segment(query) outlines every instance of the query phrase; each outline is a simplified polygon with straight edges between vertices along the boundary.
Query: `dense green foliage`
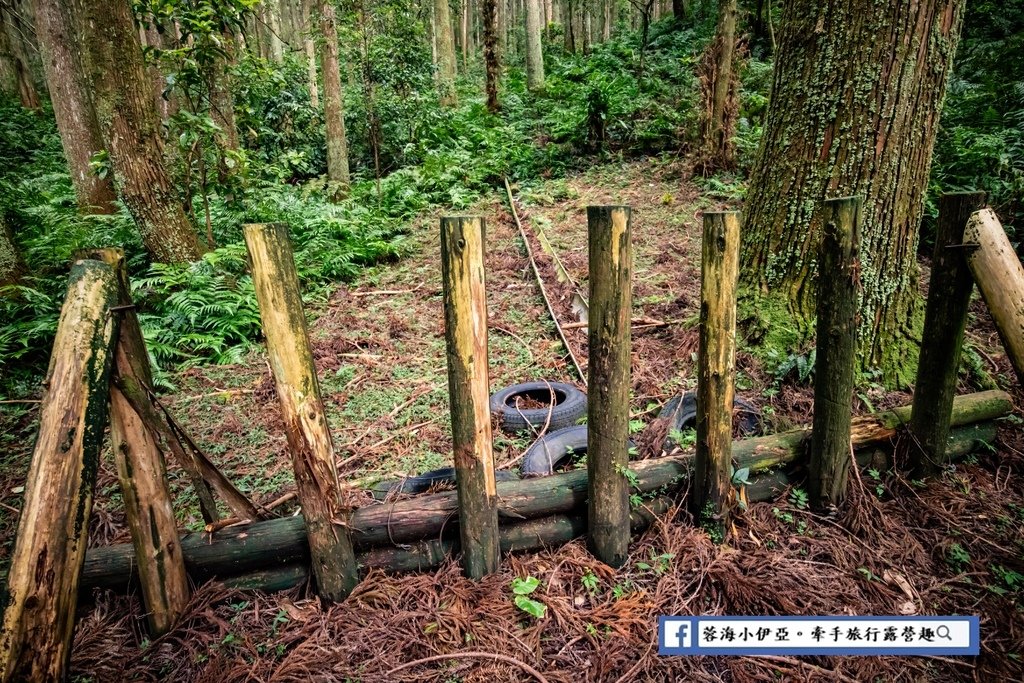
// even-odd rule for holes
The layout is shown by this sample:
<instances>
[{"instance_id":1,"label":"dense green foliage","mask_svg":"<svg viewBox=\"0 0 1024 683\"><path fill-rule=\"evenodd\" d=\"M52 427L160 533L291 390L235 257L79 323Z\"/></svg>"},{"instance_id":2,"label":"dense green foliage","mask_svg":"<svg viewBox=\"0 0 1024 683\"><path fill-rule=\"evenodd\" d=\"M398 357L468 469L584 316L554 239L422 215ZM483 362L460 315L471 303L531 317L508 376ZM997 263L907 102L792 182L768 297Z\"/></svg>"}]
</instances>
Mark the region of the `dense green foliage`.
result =
<instances>
[{"instance_id":1,"label":"dense green foliage","mask_svg":"<svg viewBox=\"0 0 1024 683\"><path fill-rule=\"evenodd\" d=\"M289 54L280 66L245 53L232 68L236 121L243 149L231 157L233 173L221 179L212 171L224 153L216 147L219 130L202 98L206 70L218 57L215 41L197 41L194 49L158 55L171 93L181 91L189 104L167 121L167 156L185 203L202 233L209 213L209 231L216 247L197 263L185 265L150 263L126 212L112 217L79 215L51 113L35 115L10 102L0 103L0 182L5 210L31 274L0 297L0 365L6 393L19 392L43 366L57 319L69 263L80 248L122 245L128 255L136 301L153 358L161 368L208 362L235 362L259 336L259 318L240 231L243 223L278 221L288 224L296 249L296 262L309 296L324 296L332 286L355 275L361 265L401 254L402 236L412 218L431 204L463 209L506 176L514 180L557 175L582 164L592 155L641 154L682 149L693 135L695 88L692 65L714 27L710 21L680 32L669 21L653 26L642 75L637 75L638 34L625 30L586 56L566 53L557 43L549 44L549 82L544 94L528 95L519 57L511 54L502 92L503 111L497 117L486 112L481 91L482 70L478 63L460 78L460 107L445 111L437 102L431 57L422 20L401 10L402 2L380 2L365 24L357 14L342 16L340 36L355 70L345 96L354 184L346 200L332 205L324 195L325 151L322 114L310 106L302 56ZM209 19L211 6L245 6L245 2L187 3L189 30L216 33L225 27ZM596 119L604 122L599 137L593 125ZM107 172L103 158L97 158L97 168ZM197 169L211 169L199 180Z\"/></svg>"},{"instance_id":2,"label":"dense green foliage","mask_svg":"<svg viewBox=\"0 0 1024 683\"><path fill-rule=\"evenodd\" d=\"M982 190L988 193L988 200L998 213L1011 239L1020 242L1024 232L1024 56L1024 0L1008 0L1004 2L968 3L961 41L943 112L930 181L930 215L935 218L937 195L943 191ZM931 223L925 225L924 236L929 239L934 227ZM1018 253L1024 252L1018 244Z\"/></svg>"},{"instance_id":3,"label":"dense green foliage","mask_svg":"<svg viewBox=\"0 0 1024 683\"><path fill-rule=\"evenodd\" d=\"M198 264L178 265L150 263L126 211L114 216L79 216L51 112L32 113L9 101L0 101L0 209L13 229L29 274L0 295L0 393L16 392L42 369L56 323L69 263L80 248L114 245L125 247L141 316L154 358L162 368L208 362L235 362L259 336L259 321L241 233L243 223L277 221L288 224L296 247L296 261L309 297L321 297L369 263L400 255L410 221L428 207L440 205L462 210L507 176L514 180L556 176L576 167L629 155L687 153L695 138L701 104L695 67L714 30L714 3L694 3L695 13L684 25L671 19L652 24L645 47L640 33L621 23L610 40L595 45L587 56L563 49L561 26L553 26L545 46L547 82L543 93L529 94L524 83L522 33L507 47L499 116L484 108L482 65L474 61L460 71L458 108L443 109L438 102L427 23L402 0L350 5L339 17L346 118L354 183L347 199L331 204L325 193L325 143L322 111L311 107L304 54L295 50L279 65L243 50L231 55L221 38L242 27L253 0L175 0L137 4L141 16L175 19L192 40L185 48L146 53L166 77L167 95L183 103L165 125L166 154L177 188L199 231L212 238L214 248ZM1021 53L1023 7L1015 0L1006 12L990 2L970 6L955 75L949 89L931 182L929 221L934 219L934 199L941 190L985 188L1010 231L1019 230L1024 211L1024 66L1005 55ZM729 198L743 197L743 175L753 162L768 101L772 67L763 36L743 59L736 145L739 167L735 174L702 180L706 192ZM241 150L225 150L209 99L211 76L219 68L230 74ZM94 163L98 172L110 172L102 154Z\"/></svg>"}]
</instances>

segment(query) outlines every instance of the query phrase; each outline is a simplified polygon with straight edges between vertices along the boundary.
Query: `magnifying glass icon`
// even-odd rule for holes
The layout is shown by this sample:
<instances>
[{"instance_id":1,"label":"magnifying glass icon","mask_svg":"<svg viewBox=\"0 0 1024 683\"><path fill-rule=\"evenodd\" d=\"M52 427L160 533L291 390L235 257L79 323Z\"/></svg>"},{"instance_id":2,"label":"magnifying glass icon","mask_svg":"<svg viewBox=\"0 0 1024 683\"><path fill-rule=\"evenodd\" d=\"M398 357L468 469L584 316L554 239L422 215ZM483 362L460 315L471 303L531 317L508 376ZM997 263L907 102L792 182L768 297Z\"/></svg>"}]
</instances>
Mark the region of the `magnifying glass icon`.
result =
<instances>
[{"instance_id":1,"label":"magnifying glass icon","mask_svg":"<svg viewBox=\"0 0 1024 683\"><path fill-rule=\"evenodd\" d=\"M951 636L949 626L943 625L936 628L936 636L951 641L953 640Z\"/></svg>"}]
</instances>

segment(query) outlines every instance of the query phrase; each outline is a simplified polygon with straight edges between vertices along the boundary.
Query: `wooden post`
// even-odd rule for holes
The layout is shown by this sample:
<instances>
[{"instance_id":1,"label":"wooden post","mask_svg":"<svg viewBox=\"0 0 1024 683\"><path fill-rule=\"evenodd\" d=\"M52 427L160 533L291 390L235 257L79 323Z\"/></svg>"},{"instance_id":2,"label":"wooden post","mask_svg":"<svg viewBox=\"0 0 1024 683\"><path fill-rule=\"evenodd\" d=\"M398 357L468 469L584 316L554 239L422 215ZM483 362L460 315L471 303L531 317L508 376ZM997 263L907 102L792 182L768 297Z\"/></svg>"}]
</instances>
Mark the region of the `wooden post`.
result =
<instances>
[{"instance_id":1,"label":"wooden post","mask_svg":"<svg viewBox=\"0 0 1024 683\"><path fill-rule=\"evenodd\" d=\"M812 432L809 483L812 504L820 509L840 505L845 497L851 460L851 424L858 309L860 224L862 197L847 197L825 201L819 260L817 315L817 348L814 387L814 410Z\"/></svg>"},{"instance_id":2,"label":"wooden post","mask_svg":"<svg viewBox=\"0 0 1024 683\"><path fill-rule=\"evenodd\" d=\"M739 250L739 212L704 212L698 366L695 476L691 510L697 522L715 536L723 540L734 493L732 482L732 422L734 391L736 309L736 290Z\"/></svg>"},{"instance_id":3,"label":"wooden post","mask_svg":"<svg viewBox=\"0 0 1024 683\"><path fill-rule=\"evenodd\" d=\"M287 226L280 224L249 224L244 227L245 239L252 263L253 278L271 366L292 458L299 499L303 510L318 594L326 600L339 601L345 598L359 581L348 525L349 510L342 500L342 490L337 476L334 449L320 394Z\"/></svg>"},{"instance_id":4,"label":"wooden post","mask_svg":"<svg viewBox=\"0 0 1024 683\"><path fill-rule=\"evenodd\" d=\"M111 445L118 474L128 523L131 533L150 634L156 637L167 632L184 610L190 594L171 498L167 486L165 461L156 439L122 392L113 383L110 392ZM140 326L132 303L123 249L101 249L93 252L93 256L111 266L117 279L120 322L113 375L138 377L148 386L152 385L150 364Z\"/></svg>"},{"instance_id":5,"label":"wooden post","mask_svg":"<svg viewBox=\"0 0 1024 683\"><path fill-rule=\"evenodd\" d=\"M85 556L94 485L107 421L108 386L118 319L110 310L117 300L117 281L110 266L90 259L74 263L53 346L40 417L40 428L26 482L26 493L8 577L9 603L4 615L0 646L3 680L63 680L70 653L80 574Z\"/></svg>"},{"instance_id":6,"label":"wooden post","mask_svg":"<svg viewBox=\"0 0 1024 683\"><path fill-rule=\"evenodd\" d=\"M624 206L588 206L589 276L588 446L587 454L589 511L588 516L589 541L593 553L598 559L612 567L620 567L627 558L629 538L629 507L628 451L632 291L631 209Z\"/></svg>"},{"instance_id":7,"label":"wooden post","mask_svg":"<svg viewBox=\"0 0 1024 683\"><path fill-rule=\"evenodd\" d=\"M965 328L973 281L963 248L965 227L972 213L984 206L985 196L983 192L945 194L941 197L932 263L931 274L909 431L912 437L908 442L912 467L917 477L932 475L945 460L945 452Z\"/></svg>"},{"instance_id":8,"label":"wooden post","mask_svg":"<svg viewBox=\"0 0 1024 683\"><path fill-rule=\"evenodd\" d=\"M1005 349L1020 383L1024 385L1024 269L994 212L989 208L974 213L968 222L964 238L967 243L977 244L977 248L969 252L967 259L970 268L995 322Z\"/></svg>"},{"instance_id":9,"label":"wooden post","mask_svg":"<svg viewBox=\"0 0 1024 683\"><path fill-rule=\"evenodd\" d=\"M484 267L484 220L477 217L447 217L441 219L440 232L442 279L443 284L453 445L458 495L459 520L464 567L467 577L478 578L497 571L500 557L498 534L497 502L489 402L487 315Z\"/></svg>"}]
</instances>

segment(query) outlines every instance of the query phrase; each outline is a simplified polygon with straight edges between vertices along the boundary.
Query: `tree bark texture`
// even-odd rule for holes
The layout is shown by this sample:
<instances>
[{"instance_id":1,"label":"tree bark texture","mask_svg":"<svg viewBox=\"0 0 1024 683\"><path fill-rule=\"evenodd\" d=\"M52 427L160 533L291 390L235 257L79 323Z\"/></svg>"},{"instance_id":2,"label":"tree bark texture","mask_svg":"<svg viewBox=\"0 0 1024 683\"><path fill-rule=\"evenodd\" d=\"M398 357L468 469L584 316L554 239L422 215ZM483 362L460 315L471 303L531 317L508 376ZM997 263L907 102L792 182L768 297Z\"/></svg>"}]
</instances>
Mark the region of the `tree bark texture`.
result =
<instances>
[{"instance_id":1,"label":"tree bark texture","mask_svg":"<svg viewBox=\"0 0 1024 683\"><path fill-rule=\"evenodd\" d=\"M854 367L857 337L857 299L860 286L860 230L862 211L862 200L859 196L825 201L822 238L819 252L819 286L817 306L817 337L814 385L814 408L809 480L812 505L821 508L838 507L846 498L847 480L852 457L851 439L852 402L855 379Z\"/></svg>"},{"instance_id":2,"label":"tree bark texture","mask_svg":"<svg viewBox=\"0 0 1024 683\"><path fill-rule=\"evenodd\" d=\"M349 512L342 498L342 488L337 477L334 448L323 405L308 335L291 244L286 226L282 224L251 224L244 227L246 244L251 258L253 278L271 366L293 464L299 499L304 512L318 594L326 600L339 601L345 598L358 582L357 570L348 525Z\"/></svg>"},{"instance_id":3,"label":"tree bark texture","mask_svg":"<svg viewBox=\"0 0 1024 683\"><path fill-rule=\"evenodd\" d=\"M40 416L40 430L33 453L8 579L9 599L0 636L3 681L62 680L69 659L80 575L86 551L89 518L101 447L107 423L108 383L117 331L117 318L110 311L117 301L116 277L110 267L98 261L84 260L73 265L69 285L55 337Z\"/></svg>"},{"instance_id":4,"label":"tree bark texture","mask_svg":"<svg viewBox=\"0 0 1024 683\"><path fill-rule=\"evenodd\" d=\"M85 213L111 214L116 211L116 195L111 177L101 178L93 172L90 163L92 156L104 148L99 122L90 96L76 30L73 1L69 0L37 0L35 14L36 28L52 105L65 156L69 166L79 208Z\"/></svg>"},{"instance_id":5,"label":"tree bark texture","mask_svg":"<svg viewBox=\"0 0 1024 683\"><path fill-rule=\"evenodd\" d=\"M620 567L628 555L630 491L628 454L632 293L631 209L623 206L589 206L587 210L589 251L588 428L587 468L589 476L589 536L591 548L598 559L612 567Z\"/></svg>"},{"instance_id":6,"label":"tree bark texture","mask_svg":"<svg viewBox=\"0 0 1024 683\"><path fill-rule=\"evenodd\" d=\"M483 43L486 77L486 97L488 110L492 113L497 113L500 107L498 90L501 72L500 60L498 46L497 7L498 0L482 0L483 30Z\"/></svg>"},{"instance_id":7,"label":"tree bark texture","mask_svg":"<svg viewBox=\"0 0 1024 683\"><path fill-rule=\"evenodd\" d=\"M917 476L933 475L945 461L944 452L948 435L952 404L955 394L965 328L974 281L966 260L966 253L963 247L965 227L972 213L984 206L985 193L948 193L941 197L931 268L931 274L909 431L914 438L909 440L910 458Z\"/></svg>"},{"instance_id":8,"label":"tree bark texture","mask_svg":"<svg viewBox=\"0 0 1024 683\"><path fill-rule=\"evenodd\" d=\"M695 519L708 531L722 540L729 525L729 512L734 502L734 489L732 483L732 419L734 396L736 329L736 286L738 271L739 237L739 217L737 212L704 212L703 222L700 323L699 328L695 476L691 507Z\"/></svg>"},{"instance_id":9,"label":"tree bark texture","mask_svg":"<svg viewBox=\"0 0 1024 683\"><path fill-rule=\"evenodd\" d=\"M205 250L188 218L164 165L159 121L155 111L142 57L140 41L133 14L127 0L82 0L86 52L96 112L113 164L118 192L133 217L147 249L156 261L178 263L198 260Z\"/></svg>"},{"instance_id":10,"label":"tree bark texture","mask_svg":"<svg viewBox=\"0 0 1024 683\"><path fill-rule=\"evenodd\" d=\"M13 233L4 213L0 209L0 286L8 285L16 283L24 272L24 263L13 237Z\"/></svg>"},{"instance_id":11,"label":"tree bark texture","mask_svg":"<svg viewBox=\"0 0 1024 683\"><path fill-rule=\"evenodd\" d=\"M544 88L545 81L541 33L541 17L540 0L525 0L525 14L527 85L529 90L536 91Z\"/></svg>"},{"instance_id":12,"label":"tree bark texture","mask_svg":"<svg viewBox=\"0 0 1024 683\"><path fill-rule=\"evenodd\" d=\"M837 1L786 0L781 37L775 63L770 108L746 200L742 254L744 283L757 295L781 298L791 317L803 323L801 332L807 333L814 314L815 254L822 222L821 201L827 196L861 195L865 199L862 232L863 290L860 303L860 367L881 367L889 384L904 384L913 380L913 320L919 319L915 299L917 237L939 115L959 36L965 0L927 0L915 3L869 0Z\"/></svg>"},{"instance_id":13,"label":"tree bark texture","mask_svg":"<svg viewBox=\"0 0 1024 683\"><path fill-rule=\"evenodd\" d=\"M347 193L350 183L350 175L343 105L343 93L341 84L338 39L335 10L332 0L323 0L320 5L321 31L323 40L321 58L323 77L324 112L325 120L327 152L328 180L338 186L334 196L339 197Z\"/></svg>"},{"instance_id":14,"label":"tree bark texture","mask_svg":"<svg viewBox=\"0 0 1024 683\"><path fill-rule=\"evenodd\" d=\"M483 218L475 217L441 218L441 263L444 297L446 342L453 445L459 504L459 522L465 574L477 579L498 569L498 522L489 395L486 294L484 269L485 229Z\"/></svg>"},{"instance_id":15,"label":"tree bark texture","mask_svg":"<svg viewBox=\"0 0 1024 683\"><path fill-rule=\"evenodd\" d=\"M2 0L0 4L0 60L8 66L3 67L5 81L13 80L13 94L17 95L23 107L34 110L41 109L41 100L32 76L31 67L22 35L22 27L17 15L15 4L9 0Z\"/></svg>"},{"instance_id":16,"label":"tree bark texture","mask_svg":"<svg viewBox=\"0 0 1024 683\"><path fill-rule=\"evenodd\" d=\"M315 42L313 37L314 33L313 24L311 17L312 4L313 0L301 0L301 7L303 26L303 44L307 62L307 78L311 104L314 109L319 109L320 104L318 80L316 49Z\"/></svg>"},{"instance_id":17,"label":"tree bark texture","mask_svg":"<svg viewBox=\"0 0 1024 683\"><path fill-rule=\"evenodd\" d=\"M731 143L735 125L739 83L734 70L737 14L737 0L720 0L716 33L705 59L709 62L710 77L704 87L707 92L703 138L703 158L701 162L703 172L709 174L712 170L732 167L735 146Z\"/></svg>"},{"instance_id":18,"label":"tree bark texture","mask_svg":"<svg viewBox=\"0 0 1024 683\"><path fill-rule=\"evenodd\" d=\"M1005 349L1020 383L1024 386L1024 269L993 209L983 209L974 213L969 220L965 232L965 242L977 246L968 253L967 260L970 268L995 322Z\"/></svg>"},{"instance_id":19,"label":"tree bark texture","mask_svg":"<svg viewBox=\"0 0 1024 683\"><path fill-rule=\"evenodd\" d=\"M456 64L455 46L450 7L448 0L434 0L435 23L438 59L438 87L442 106L454 106L457 102L457 96L455 88Z\"/></svg>"}]
</instances>

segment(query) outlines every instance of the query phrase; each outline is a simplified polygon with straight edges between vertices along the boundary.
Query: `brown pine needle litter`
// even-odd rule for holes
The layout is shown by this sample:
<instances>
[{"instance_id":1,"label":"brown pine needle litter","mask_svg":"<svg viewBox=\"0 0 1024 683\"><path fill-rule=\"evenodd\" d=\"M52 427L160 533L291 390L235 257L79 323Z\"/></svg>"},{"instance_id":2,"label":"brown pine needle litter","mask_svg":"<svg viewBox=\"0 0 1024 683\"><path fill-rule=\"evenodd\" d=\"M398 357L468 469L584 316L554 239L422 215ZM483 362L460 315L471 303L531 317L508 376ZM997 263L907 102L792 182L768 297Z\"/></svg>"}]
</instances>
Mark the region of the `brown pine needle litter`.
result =
<instances>
[{"instance_id":1,"label":"brown pine needle litter","mask_svg":"<svg viewBox=\"0 0 1024 683\"><path fill-rule=\"evenodd\" d=\"M91 680L274 681L541 681L572 683L619 680L818 681L1021 680L1022 669L1014 654L1024 651L1024 621L1018 597L1004 595L990 567L1021 570L1022 518L1005 522L1006 535L991 539L990 521L1004 515L1008 502L1024 510L1020 486L1000 495L993 474L998 470L1020 476L1024 460L991 456L923 489L898 479L880 500L869 479L853 483L854 496L845 514L830 520L792 505L787 496L774 504L755 504L739 520L732 546L715 546L703 531L693 528L684 508L675 508L633 544L628 565L616 572L592 559L581 540L557 549L506 558L499 574L475 582L463 577L457 564L448 563L435 572L398 576L372 571L344 604L323 606L304 588L273 595L227 590L212 582L199 588L176 630L149 643L144 638L142 612L137 598L101 593L77 626L72 675ZM894 615L909 614L981 614L982 655L976 658L824 657L658 657L656 643L657 615ZM516 608L510 588L512 578L534 576L542 583L531 596L546 606L546 615L539 620ZM971 558L953 571L948 550L954 542Z\"/></svg>"}]
</instances>

